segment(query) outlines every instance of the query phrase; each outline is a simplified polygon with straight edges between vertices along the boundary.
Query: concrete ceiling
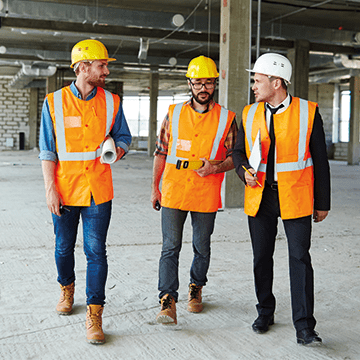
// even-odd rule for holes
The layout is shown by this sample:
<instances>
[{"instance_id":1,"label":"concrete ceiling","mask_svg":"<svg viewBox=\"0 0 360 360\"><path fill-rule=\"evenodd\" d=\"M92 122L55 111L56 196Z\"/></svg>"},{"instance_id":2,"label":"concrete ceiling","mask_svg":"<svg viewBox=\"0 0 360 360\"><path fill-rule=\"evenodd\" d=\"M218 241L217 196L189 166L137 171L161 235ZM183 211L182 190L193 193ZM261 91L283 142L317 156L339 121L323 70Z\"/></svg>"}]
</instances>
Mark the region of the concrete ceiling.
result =
<instances>
[{"instance_id":1,"label":"concrete ceiling","mask_svg":"<svg viewBox=\"0 0 360 360\"><path fill-rule=\"evenodd\" d=\"M58 0L52 1L0 0L1 27L0 32L0 76L13 76L13 87L39 86L39 81L50 75L55 68L63 79L70 79L74 77L69 68L71 49L75 43L86 38L95 38L106 44L110 56L118 60L110 64L110 81L123 81L125 93L147 92L150 71L160 71L160 91L166 93L183 92L187 90L184 75L187 64L194 57L202 54L209 55L217 61L219 57L220 7L222 0L89 0ZM285 53L294 46L294 41L301 39L310 41L310 82L346 81L350 75L360 75L360 0L263 0L252 2L253 25L252 29L255 60L255 50L258 6L261 5L261 52L272 50ZM173 20L176 14L181 14L186 22L180 26L174 25Z\"/></svg>"}]
</instances>

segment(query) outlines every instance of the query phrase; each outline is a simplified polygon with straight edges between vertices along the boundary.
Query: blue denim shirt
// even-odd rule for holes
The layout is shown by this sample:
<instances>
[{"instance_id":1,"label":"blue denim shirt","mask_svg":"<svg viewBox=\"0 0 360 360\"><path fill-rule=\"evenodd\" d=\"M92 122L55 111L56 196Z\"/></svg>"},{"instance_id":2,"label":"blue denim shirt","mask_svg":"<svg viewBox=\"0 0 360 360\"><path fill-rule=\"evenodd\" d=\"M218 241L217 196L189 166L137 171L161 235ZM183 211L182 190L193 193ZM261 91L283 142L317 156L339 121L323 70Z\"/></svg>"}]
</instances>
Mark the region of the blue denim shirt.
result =
<instances>
[{"instance_id":1,"label":"blue denim shirt","mask_svg":"<svg viewBox=\"0 0 360 360\"><path fill-rule=\"evenodd\" d=\"M48 99L46 98L43 104L41 119L39 146L40 149L39 160L48 160L56 162L58 161L56 146L55 133L49 109ZM121 147L127 154L132 138L123 111L122 104L120 103L119 109L112 129L110 133L111 136L114 140L117 147ZM71 82L70 88L73 94L81 100L81 95L75 85L75 82ZM95 97L97 90L96 86L86 99L86 101L90 100Z\"/></svg>"}]
</instances>

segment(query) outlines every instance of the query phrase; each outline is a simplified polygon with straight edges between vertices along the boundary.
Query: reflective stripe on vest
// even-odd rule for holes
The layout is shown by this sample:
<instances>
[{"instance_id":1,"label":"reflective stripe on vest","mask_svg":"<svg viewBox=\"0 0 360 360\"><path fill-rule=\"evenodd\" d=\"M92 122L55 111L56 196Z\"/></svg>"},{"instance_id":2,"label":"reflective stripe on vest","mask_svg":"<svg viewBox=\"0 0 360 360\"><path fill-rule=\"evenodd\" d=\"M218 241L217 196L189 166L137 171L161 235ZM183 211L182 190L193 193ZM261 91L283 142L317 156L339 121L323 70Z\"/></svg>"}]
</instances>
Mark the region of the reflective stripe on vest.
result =
<instances>
[{"instance_id":1,"label":"reflective stripe on vest","mask_svg":"<svg viewBox=\"0 0 360 360\"><path fill-rule=\"evenodd\" d=\"M176 150L178 137L178 133L180 114L183 104L181 103L176 105L173 112L172 121L172 137L173 137L171 150L167 157L166 162L170 164L176 164L178 160L183 158L176 157ZM220 117L217 132L214 141L211 153L209 160L213 160L215 157L218 151L221 139L224 133L227 123L228 114L228 110L222 107L221 106L221 110Z\"/></svg>"},{"instance_id":2,"label":"reflective stripe on vest","mask_svg":"<svg viewBox=\"0 0 360 360\"><path fill-rule=\"evenodd\" d=\"M299 137L298 158L297 162L280 163L276 163L276 172L285 172L302 170L313 165L312 158L304 160L306 148L306 139L308 127L308 103L305 99L300 99L300 116ZM260 103L254 103L250 108L248 114L246 124L247 130L247 139L251 153L253 146L251 136L251 131L256 110L259 104ZM258 170L262 172L266 172L266 164L261 163Z\"/></svg>"},{"instance_id":3,"label":"reflective stripe on vest","mask_svg":"<svg viewBox=\"0 0 360 360\"><path fill-rule=\"evenodd\" d=\"M250 129L250 131L247 131L247 141L249 145L250 153L251 153L253 148L253 144L251 136L251 131L253 124L255 113L259 104L260 103L254 103L250 108L248 114L246 124L247 129Z\"/></svg>"},{"instance_id":4,"label":"reflective stripe on vest","mask_svg":"<svg viewBox=\"0 0 360 360\"><path fill-rule=\"evenodd\" d=\"M101 145L96 151L88 152L66 152L66 145L63 111L62 90L54 91L54 108L56 128L56 133L58 148L58 157L60 161L82 161L93 160L101 156ZM105 93L106 107L106 133L104 134L104 138L108 135L111 129L111 125L113 120L114 105L114 101L112 95L109 91L103 89Z\"/></svg>"}]
</instances>

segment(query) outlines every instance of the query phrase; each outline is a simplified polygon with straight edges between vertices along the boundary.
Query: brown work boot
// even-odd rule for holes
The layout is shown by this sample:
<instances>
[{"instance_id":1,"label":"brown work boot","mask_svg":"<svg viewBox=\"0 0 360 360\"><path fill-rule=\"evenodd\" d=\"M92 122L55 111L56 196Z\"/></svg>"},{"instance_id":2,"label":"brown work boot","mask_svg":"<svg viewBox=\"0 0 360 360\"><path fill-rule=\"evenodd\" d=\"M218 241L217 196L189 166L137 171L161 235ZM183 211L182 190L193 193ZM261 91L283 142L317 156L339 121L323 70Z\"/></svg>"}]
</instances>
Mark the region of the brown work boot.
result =
<instances>
[{"instance_id":1,"label":"brown work boot","mask_svg":"<svg viewBox=\"0 0 360 360\"><path fill-rule=\"evenodd\" d=\"M190 312L199 313L203 310L202 297L201 292L202 294L202 287L204 286L198 286L195 284L190 284L189 286L188 301L188 306L187 310Z\"/></svg>"},{"instance_id":2,"label":"brown work boot","mask_svg":"<svg viewBox=\"0 0 360 360\"><path fill-rule=\"evenodd\" d=\"M156 320L158 323L162 323L164 325L176 325L177 323L176 308L176 304L174 299L171 295L167 294L161 298L161 310L158 315L157 314Z\"/></svg>"},{"instance_id":3,"label":"brown work boot","mask_svg":"<svg viewBox=\"0 0 360 360\"><path fill-rule=\"evenodd\" d=\"M102 321L103 305L88 305L87 308L86 321L87 337L87 341L92 344L101 344L105 343L105 337L102 328Z\"/></svg>"},{"instance_id":4,"label":"brown work boot","mask_svg":"<svg viewBox=\"0 0 360 360\"><path fill-rule=\"evenodd\" d=\"M72 312L72 306L74 302L74 292L75 288L74 286L74 282L69 285L63 287L60 283L61 293L60 298L58 303L56 307L56 311L57 311L59 315L70 315Z\"/></svg>"}]
</instances>

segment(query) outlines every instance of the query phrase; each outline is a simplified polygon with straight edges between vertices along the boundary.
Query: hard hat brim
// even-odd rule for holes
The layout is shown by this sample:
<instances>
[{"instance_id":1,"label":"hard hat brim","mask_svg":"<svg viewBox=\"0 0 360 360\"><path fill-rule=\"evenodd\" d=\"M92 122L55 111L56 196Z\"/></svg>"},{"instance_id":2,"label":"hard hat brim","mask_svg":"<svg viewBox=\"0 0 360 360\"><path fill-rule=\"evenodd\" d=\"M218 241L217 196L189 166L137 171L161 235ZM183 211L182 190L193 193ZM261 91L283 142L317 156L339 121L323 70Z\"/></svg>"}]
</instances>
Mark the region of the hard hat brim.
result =
<instances>
[{"instance_id":1,"label":"hard hat brim","mask_svg":"<svg viewBox=\"0 0 360 360\"><path fill-rule=\"evenodd\" d=\"M187 77L185 78L192 79L203 79L201 78L208 79L215 79L219 78L219 74L216 76L207 76L201 77L193 76L189 76L188 74L184 75Z\"/></svg>"},{"instance_id":2,"label":"hard hat brim","mask_svg":"<svg viewBox=\"0 0 360 360\"><path fill-rule=\"evenodd\" d=\"M257 72L251 69L244 69L247 71L253 73L257 73L267 76L275 76L280 78L284 80L287 84L291 84L291 82L290 81L280 77L281 76L274 75L262 74L264 73Z\"/></svg>"},{"instance_id":3,"label":"hard hat brim","mask_svg":"<svg viewBox=\"0 0 360 360\"><path fill-rule=\"evenodd\" d=\"M116 59L114 58L109 58L107 59L91 59L81 60L74 63L69 66L72 68L73 68L76 63L83 61L88 61L103 60L107 60L108 62L112 61L116 61Z\"/></svg>"}]
</instances>

